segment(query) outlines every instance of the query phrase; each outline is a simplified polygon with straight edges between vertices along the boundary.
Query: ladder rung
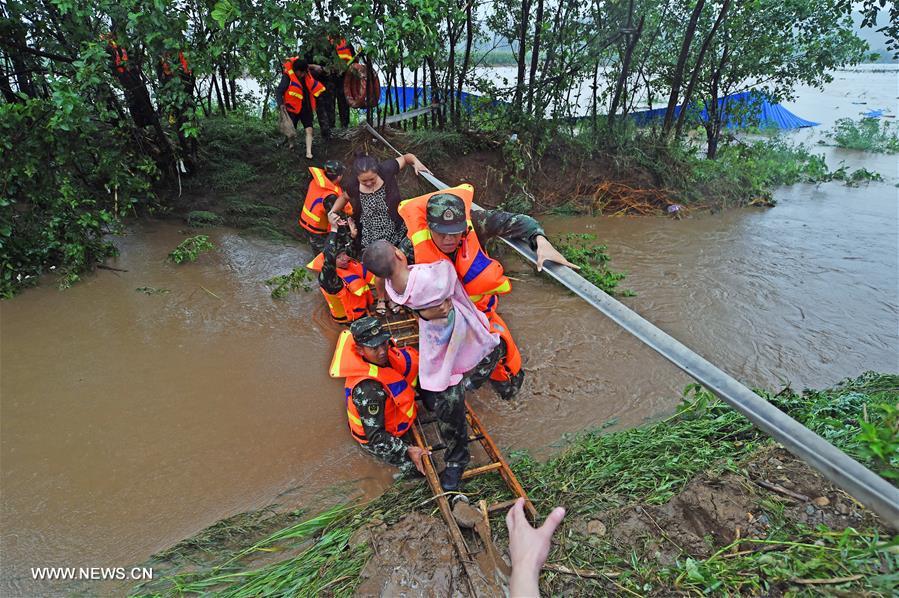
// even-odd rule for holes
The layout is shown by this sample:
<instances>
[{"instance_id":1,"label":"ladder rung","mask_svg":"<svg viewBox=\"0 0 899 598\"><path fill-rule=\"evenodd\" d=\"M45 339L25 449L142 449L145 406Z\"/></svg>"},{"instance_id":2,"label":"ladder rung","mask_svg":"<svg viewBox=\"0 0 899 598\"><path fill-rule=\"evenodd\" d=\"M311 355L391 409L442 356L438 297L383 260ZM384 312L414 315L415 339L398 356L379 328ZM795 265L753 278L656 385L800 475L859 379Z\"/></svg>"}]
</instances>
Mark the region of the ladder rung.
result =
<instances>
[{"instance_id":1,"label":"ladder rung","mask_svg":"<svg viewBox=\"0 0 899 598\"><path fill-rule=\"evenodd\" d=\"M514 505L517 499L513 499L504 501L490 505L487 510L490 513L507 509Z\"/></svg>"},{"instance_id":2,"label":"ladder rung","mask_svg":"<svg viewBox=\"0 0 899 598\"><path fill-rule=\"evenodd\" d=\"M482 466L467 470L462 474L462 479L466 479L480 475L484 473L498 469L503 467L503 464L500 462L495 462L490 464Z\"/></svg>"},{"instance_id":3,"label":"ladder rung","mask_svg":"<svg viewBox=\"0 0 899 598\"><path fill-rule=\"evenodd\" d=\"M438 451L447 449L445 443L439 443L429 447L428 448L429 451ZM467 440L468 443L481 440L483 437L483 435L478 435L476 436L469 436Z\"/></svg>"}]
</instances>

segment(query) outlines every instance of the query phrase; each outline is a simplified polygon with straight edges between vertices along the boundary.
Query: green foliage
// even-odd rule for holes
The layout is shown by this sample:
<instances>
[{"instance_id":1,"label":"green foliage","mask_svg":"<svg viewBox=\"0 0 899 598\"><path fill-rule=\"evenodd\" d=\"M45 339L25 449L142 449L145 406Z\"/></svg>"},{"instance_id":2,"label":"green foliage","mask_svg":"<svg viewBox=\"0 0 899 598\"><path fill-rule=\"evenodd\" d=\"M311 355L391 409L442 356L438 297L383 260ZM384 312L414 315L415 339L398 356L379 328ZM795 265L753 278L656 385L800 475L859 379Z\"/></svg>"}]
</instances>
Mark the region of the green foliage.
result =
<instances>
[{"instance_id":1,"label":"green foliage","mask_svg":"<svg viewBox=\"0 0 899 598\"><path fill-rule=\"evenodd\" d=\"M594 243L596 236L592 234L567 234L555 245L565 258L580 267L579 274L592 283L607 293L628 296L635 295L632 291L621 292L616 290L619 283L626 277L626 273L609 270L607 266L610 258L606 252L607 246Z\"/></svg>"},{"instance_id":2,"label":"green foliage","mask_svg":"<svg viewBox=\"0 0 899 598\"><path fill-rule=\"evenodd\" d=\"M833 140L837 146L845 148L880 153L886 153L890 154L899 152L899 131L888 122L875 118L864 118L858 121L848 118L842 118L836 121L834 128L826 133L826 137Z\"/></svg>"},{"instance_id":3,"label":"green foliage","mask_svg":"<svg viewBox=\"0 0 899 598\"><path fill-rule=\"evenodd\" d=\"M221 224L221 217L214 213L209 211L198 210L196 211L191 211L187 216L187 225L196 228L214 226Z\"/></svg>"},{"instance_id":4,"label":"green foliage","mask_svg":"<svg viewBox=\"0 0 899 598\"><path fill-rule=\"evenodd\" d=\"M79 275L116 252L105 236L120 230L120 217L136 204L150 202L150 184L158 174L153 162L139 155L131 145L127 131L111 128L94 117L90 103L71 91L59 91L49 100L35 99L13 104L0 104L0 137L4 166L0 175L0 296L7 298L33 282L43 273L52 270L62 275L62 286L69 286Z\"/></svg>"},{"instance_id":5,"label":"green foliage","mask_svg":"<svg viewBox=\"0 0 899 598\"><path fill-rule=\"evenodd\" d=\"M845 182L846 186L854 187L858 186L862 183L867 183L873 181L884 181L883 177L878 173L867 169L863 167L855 170L850 173L847 167L842 166L831 174L833 180L840 180Z\"/></svg>"},{"instance_id":6,"label":"green foliage","mask_svg":"<svg viewBox=\"0 0 899 598\"><path fill-rule=\"evenodd\" d=\"M859 583L871 591L887 597L898 581L895 574L882 574L882 562L895 562L895 556L891 554L891 545L896 545L875 530L857 531L849 527L841 532L832 532L824 526L816 530L793 524L775 528L770 536L763 540L746 540L723 547L710 558L703 560L687 558L671 567L649 572L653 583L665 587L675 586L684 591L702 594L761 595L769 593L773 588L794 582L798 579L845 579L828 586L835 590L852 593L851 588L857 588ZM729 558L736 545L749 545L755 550L752 554ZM788 595L799 595L801 586L796 586Z\"/></svg>"},{"instance_id":7,"label":"green foliage","mask_svg":"<svg viewBox=\"0 0 899 598\"><path fill-rule=\"evenodd\" d=\"M305 267L296 267L290 274L275 276L265 281L265 284L272 287L271 295L273 299L281 299L286 298L291 291L310 291L309 283L310 277Z\"/></svg>"},{"instance_id":8,"label":"green foliage","mask_svg":"<svg viewBox=\"0 0 899 598\"><path fill-rule=\"evenodd\" d=\"M178 264L186 262L195 262L198 258L200 254L212 250L215 246L209 239L207 235L199 235L185 239L170 253L168 257L173 263Z\"/></svg>"},{"instance_id":9,"label":"green foliage","mask_svg":"<svg viewBox=\"0 0 899 598\"><path fill-rule=\"evenodd\" d=\"M885 478L899 482L899 403L893 404L885 404L874 405L871 411L867 411L865 415L874 415L871 421L861 420L859 424L862 430L855 438L858 444L857 453L872 463L874 470L879 472Z\"/></svg>"}]
</instances>

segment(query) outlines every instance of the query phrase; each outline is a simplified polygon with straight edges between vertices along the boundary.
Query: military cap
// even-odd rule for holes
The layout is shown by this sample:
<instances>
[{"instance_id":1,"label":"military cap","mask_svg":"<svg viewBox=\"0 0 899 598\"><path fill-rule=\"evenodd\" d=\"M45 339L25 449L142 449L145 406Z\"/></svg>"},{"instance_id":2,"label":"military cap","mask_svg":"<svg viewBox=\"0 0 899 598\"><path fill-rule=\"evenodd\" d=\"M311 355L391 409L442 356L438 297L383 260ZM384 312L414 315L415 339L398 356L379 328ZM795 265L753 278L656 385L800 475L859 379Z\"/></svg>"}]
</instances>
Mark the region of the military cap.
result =
<instances>
[{"instance_id":1,"label":"military cap","mask_svg":"<svg viewBox=\"0 0 899 598\"><path fill-rule=\"evenodd\" d=\"M427 203L427 223L429 228L436 232L444 234L456 234L465 232L467 228L465 205L462 199L450 193L439 193L430 197Z\"/></svg>"},{"instance_id":2,"label":"military cap","mask_svg":"<svg viewBox=\"0 0 899 598\"><path fill-rule=\"evenodd\" d=\"M337 160L329 160L324 163L324 170L327 177L332 180L344 174L345 170L343 163Z\"/></svg>"},{"instance_id":3,"label":"military cap","mask_svg":"<svg viewBox=\"0 0 899 598\"><path fill-rule=\"evenodd\" d=\"M382 323L376 318L371 316L365 316L353 322L350 327L350 330L356 343L360 345L372 348L377 347L389 340L391 336L389 332L383 329Z\"/></svg>"}]
</instances>

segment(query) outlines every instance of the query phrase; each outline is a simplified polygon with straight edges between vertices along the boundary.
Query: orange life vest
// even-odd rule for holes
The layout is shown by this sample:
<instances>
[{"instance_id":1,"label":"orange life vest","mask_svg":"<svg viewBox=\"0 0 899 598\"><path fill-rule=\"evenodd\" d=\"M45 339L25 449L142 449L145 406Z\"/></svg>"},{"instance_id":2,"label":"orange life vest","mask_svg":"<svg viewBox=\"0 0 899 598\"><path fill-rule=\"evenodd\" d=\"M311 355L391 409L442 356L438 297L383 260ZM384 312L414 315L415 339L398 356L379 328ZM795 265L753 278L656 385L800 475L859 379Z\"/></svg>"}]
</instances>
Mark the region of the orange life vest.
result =
<instances>
[{"instance_id":1,"label":"orange life vest","mask_svg":"<svg viewBox=\"0 0 899 598\"><path fill-rule=\"evenodd\" d=\"M128 64L128 57L127 52L124 47L120 46L113 40L109 40L108 43L113 53L114 67L118 73L123 74L126 72Z\"/></svg>"},{"instance_id":2,"label":"orange life vest","mask_svg":"<svg viewBox=\"0 0 899 598\"><path fill-rule=\"evenodd\" d=\"M311 233L321 235L327 235L330 229L330 225L327 219L327 211L324 205L324 198L332 194L340 196L342 191L340 186L328 179L323 169L310 166L309 170L312 176L307 192L302 210L298 221L299 225Z\"/></svg>"},{"instance_id":3,"label":"orange life vest","mask_svg":"<svg viewBox=\"0 0 899 598\"><path fill-rule=\"evenodd\" d=\"M299 114L302 109L302 105L304 97L303 88L298 78L293 69L293 62L299 57L290 57L283 64L283 72L290 79L290 83L283 96L283 100L288 112L295 114ZM323 84L317 80L307 71L304 80L306 87L312 96L309 98L311 108L314 112L316 109L316 98L326 91Z\"/></svg>"},{"instance_id":4,"label":"orange life vest","mask_svg":"<svg viewBox=\"0 0 899 598\"><path fill-rule=\"evenodd\" d=\"M354 56L350 47L345 38L340 38L336 40L333 38L329 38L329 40L334 47L339 58L348 64L353 63Z\"/></svg>"},{"instance_id":5,"label":"orange life vest","mask_svg":"<svg viewBox=\"0 0 899 598\"><path fill-rule=\"evenodd\" d=\"M402 202L399 208L399 213L406 223L409 237L413 244L416 263L431 263L440 259L451 259L433 243L427 223L426 212L428 199L438 193L451 193L460 197L465 205L468 230L455 254L454 265L466 291L478 309L486 315L493 331L498 332L508 348L506 357L498 363L491 375L491 380L506 381L521 371L521 355L505 323L496 312L498 296L511 291L511 283L504 274L502 265L484 252L473 229L471 214L474 190L471 185L464 185L432 193Z\"/></svg>"},{"instance_id":6,"label":"orange life vest","mask_svg":"<svg viewBox=\"0 0 899 598\"><path fill-rule=\"evenodd\" d=\"M484 252L474 231L471 219L471 210L474 190L471 185L465 184L457 187L431 193L402 202L399 207L399 213L408 228L408 236L414 247L415 262L421 264L434 262L441 259L452 259L434 244L427 223L426 211L429 198L437 193L451 193L460 197L465 204L468 230L455 254L454 265L458 275L467 293L477 308L487 314L495 309L497 302L496 296L511 292L511 281L504 275L502 265Z\"/></svg>"},{"instance_id":7,"label":"orange life vest","mask_svg":"<svg viewBox=\"0 0 899 598\"><path fill-rule=\"evenodd\" d=\"M338 294L330 294L324 288L320 288L329 307L332 317L340 323L348 323L366 315L368 307L373 303L372 289L374 285L374 276L358 261L351 259L346 269L336 268L337 274L345 284ZM305 267L315 272L321 272L324 260L324 253L320 254Z\"/></svg>"},{"instance_id":8,"label":"orange life vest","mask_svg":"<svg viewBox=\"0 0 899 598\"><path fill-rule=\"evenodd\" d=\"M507 382L521 371L522 360L519 350L513 339L508 327L495 310L486 314L492 331L499 333L501 339L505 341L507 352L505 358L499 362L489 377L493 380Z\"/></svg>"},{"instance_id":9,"label":"orange life vest","mask_svg":"<svg viewBox=\"0 0 899 598\"><path fill-rule=\"evenodd\" d=\"M183 51L179 51L179 60L181 68L183 74L190 75L191 71ZM168 55L166 54L161 59L161 66L163 73L166 77L172 77L172 72L168 60Z\"/></svg>"},{"instance_id":10,"label":"orange life vest","mask_svg":"<svg viewBox=\"0 0 899 598\"><path fill-rule=\"evenodd\" d=\"M380 367L367 362L357 353L356 344L349 330L344 330L340 335L330 367L329 373L332 378L345 377L345 399L349 428L353 437L362 444L368 443L360 415L352 400L352 392L356 385L365 380L376 380L383 386L388 396L384 406L384 422L386 431L396 437L403 436L410 428L416 416L417 411L414 388L418 373L418 352L411 347L398 348L392 344L388 351L389 367Z\"/></svg>"}]
</instances>

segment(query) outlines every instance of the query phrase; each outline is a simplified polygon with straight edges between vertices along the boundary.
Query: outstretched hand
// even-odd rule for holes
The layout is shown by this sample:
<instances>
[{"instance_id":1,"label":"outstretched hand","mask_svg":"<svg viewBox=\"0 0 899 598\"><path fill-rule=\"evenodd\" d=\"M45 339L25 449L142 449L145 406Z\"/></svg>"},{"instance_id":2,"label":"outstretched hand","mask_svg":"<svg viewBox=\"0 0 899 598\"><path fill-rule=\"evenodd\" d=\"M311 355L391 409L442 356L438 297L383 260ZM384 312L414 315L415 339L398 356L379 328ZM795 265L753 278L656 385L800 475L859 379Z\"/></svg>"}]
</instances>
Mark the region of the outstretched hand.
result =
<instances>
[{"instance_id":1,"label":"outstretched hand","mask_svg":"<svg viewBox=\"0 0 899 598\"><path fill-rule=\"evenodd\" d=\"M540 528L534 529L530 524L524 512L524 498L519 498L507 514L506 522L509 533L509 548L512 564L512 575L510 579L510 593L513 598L539 598L539 574L549 553L552 535L565 516L565 510L562 506L555 508L546 519Z\"/></svg>"},{"instance_id":2,"label":"outstretched hand","mask_svg":"<svg viewBox=\"0 0 899 598\"><path fill-rule=\"evenodd\" d=\"M578 266L570 262L556 249L552 245L547 238L541 235L536 237L536 242L537 248L536 252L537 264L537 272L542 271L544 262L549 261L555 262L569 267L576 270L580 269Z\"/></svg>"}]
</instances>

